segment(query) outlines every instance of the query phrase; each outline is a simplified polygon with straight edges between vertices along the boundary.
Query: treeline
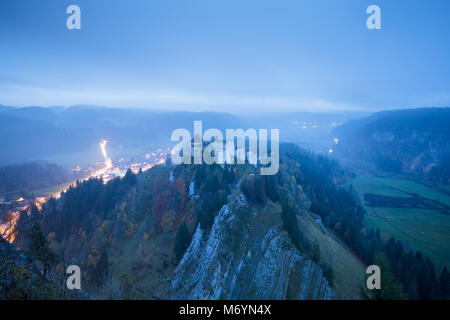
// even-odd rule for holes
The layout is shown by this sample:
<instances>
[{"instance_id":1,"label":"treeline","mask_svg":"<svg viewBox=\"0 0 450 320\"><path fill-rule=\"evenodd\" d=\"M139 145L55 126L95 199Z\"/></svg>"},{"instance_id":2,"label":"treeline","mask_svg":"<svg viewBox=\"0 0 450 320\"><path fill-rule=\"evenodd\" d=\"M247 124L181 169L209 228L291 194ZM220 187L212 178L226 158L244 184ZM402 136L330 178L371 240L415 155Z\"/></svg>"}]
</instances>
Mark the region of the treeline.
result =
<instances>
[{"instance_id":1,"label":"treeline","mask_svg":"<svg viewBox=\"0 0 450 320\"><path fill-rule=\"evenodd\" d=\"M387 255L391 264L393 270L396 276L404 286L404 290L410 299L450 299L450 275L445 266L439 276L436 272L435 268L429 257L424 258L420 252L405 251L401 243L392 238L385 245Z\"/></svg>"},{"instance_id":2,"label":"treeline","mask_svg":"<svg viewBox=\"0 0 450 320\"><path fill-rule=\"evenodd\" d=\"M62 194L60 202L52 198L45 204L42 213L42 224L47 232L54 232L56 241L62 241L64 237L73 233L78 230L82 230L88 234L95 229L96 225L105 219L107 219L110 212L123 197L130 187L136 183L136 176L129 169L123 179L113 179L104 184L102 179L92 178L83 182L77 182L75 186L71 186L67 191Z\"/></svg>"},{"instance_id":3,"label":"treeline","mask_svg":"<svg viewBox=\"0 0 450 320\"><path fill-rule=\"evenodd\" d=\"M266 203L268 197L271 201L276 202L280 200L280 196L277 187L277 175L267 175L263 176L256 174L252 174L249 176L244 178L240 186L241 190L244 194L249 202L254 204L258 204L262 205Z\"/></svg>"},{"instance_id":4,"label":"treeline","mask_svg":"<svg viewBox=\"0 0 450 320\"><path fill-rule=\"evenodd\" d=\"M20 191L24 189L29 189L41 187L52 184L59 184L68 181L70 174L67 170L55 164L51 164L46 162L33 162L17 165L12 165L0 167L0 194L15 191Z\"/></svg>"},{"instance_id":5,"label":"treeline","mask_svg":"<svg viewBox=\"0 0 450 320\"><path fill-rule=\"evenodd\" d=\"M212 225L215 217L221 208L226 202L231 186L236 179L234 168L229 166L222 167L218 165L200 165L195 167L194 179L197 190L196 192L201 195L199 204L197 204L196 212L198 212L198 222L203 229L208 230Z\"/></svg>"}]
</instances>

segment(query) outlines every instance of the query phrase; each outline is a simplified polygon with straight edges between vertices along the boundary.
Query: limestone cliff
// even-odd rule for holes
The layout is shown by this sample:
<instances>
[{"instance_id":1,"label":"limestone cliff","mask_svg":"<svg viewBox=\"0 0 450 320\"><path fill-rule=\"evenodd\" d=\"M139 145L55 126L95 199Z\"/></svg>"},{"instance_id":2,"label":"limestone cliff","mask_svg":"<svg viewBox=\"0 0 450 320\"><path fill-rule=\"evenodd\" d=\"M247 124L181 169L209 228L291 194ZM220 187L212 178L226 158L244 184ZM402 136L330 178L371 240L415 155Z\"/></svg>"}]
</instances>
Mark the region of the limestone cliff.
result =
<instances>
[{"instance_id":1,"label":"limestone cliff","mask_svg":"<svg viewBox=\"0 0 450 320\"><path fill-rule=\"evenodd\" d=\"M177 266L171 279L170 298L181 299L332 299L334 294L318 265L300 254L291 241L286 232L282 231L282 223L280 217L280 207L269 201L261 208L250 207L243 194L236 190L229 198L228 203L222 207L209 231L203 230L198 226L191 243L184 256Z\"/></svg>"}]
</instances>

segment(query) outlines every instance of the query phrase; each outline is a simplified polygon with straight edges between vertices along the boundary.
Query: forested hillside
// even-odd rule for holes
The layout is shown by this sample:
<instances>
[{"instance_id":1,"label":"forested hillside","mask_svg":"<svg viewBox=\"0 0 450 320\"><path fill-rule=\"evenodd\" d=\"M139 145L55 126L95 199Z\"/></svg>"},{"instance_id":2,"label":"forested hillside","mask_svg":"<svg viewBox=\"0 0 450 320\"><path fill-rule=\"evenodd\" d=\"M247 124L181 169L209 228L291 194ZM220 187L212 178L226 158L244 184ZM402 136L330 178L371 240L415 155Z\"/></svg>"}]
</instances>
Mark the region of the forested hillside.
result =
<instances>
[{"instance_id":1,"label":"forested hillside","mask_svg":"<svg viewBox=\"0 0 450 320\"><path fill-rule=\"evenodd\" d=\"M333 160L304 151L293 145L282 145L280 169L276 176L260 176L255 166L182 165L174 166L168 161L145 172L134 174L129 170L123 179L117 178L105 183L98 179L90 179L71 188L58 200L50 199L39 213L35 208L30 216L23 212L20 216L16 240L17 245L28 251L33 232L39 223L48 242L48 249L58 257L38 262L42 269L45 265L46 276L60 283L67 265L78 264L83 272L83 293L90 298L216 298L348 299L353 298L418 298L425 299L449 297L449 276L445 268L440 274L434 270L433 264L419 253L406 252L398 242L381 238L379 231L368 229L363 222L364 211L357 201L352 191L339 186L346 178L346 172ZM383 267L383 289L376 295L364 291L365 271L363 265L378 263ZM355 271L351 278L341 263ZM251 270L263 261L256 273Z\"/></svg>"},{"instance_id":2,"label":"forested hillside","mask_svg":"<svg viewBox=\"0 0 450 320\"><path fill-rule=\"evenodd\" d=\"M0 166L0 194L5 193L25 190L29 190L35 188L40 188L51 185L56 185L70 181L73 176L69 171L57 165L44 162L32 162L19 165Z\"/></svg>"},{"instance_id":3,"label":"forested hillside","mask_svg":"<svg viewBox=\"0 0 450 320\"><path fill-rule=\"evenodd\" d=\"M335 147L335 153L339 159L354 167L381 171L394 174L405 173L420 175L447 184L450 179L450 108L425 108L423 109L416 109L385 111L376 113L366 118L351 121L335 129L333 133L338 139L339 143Z\"/></svg>"}]
</instances>

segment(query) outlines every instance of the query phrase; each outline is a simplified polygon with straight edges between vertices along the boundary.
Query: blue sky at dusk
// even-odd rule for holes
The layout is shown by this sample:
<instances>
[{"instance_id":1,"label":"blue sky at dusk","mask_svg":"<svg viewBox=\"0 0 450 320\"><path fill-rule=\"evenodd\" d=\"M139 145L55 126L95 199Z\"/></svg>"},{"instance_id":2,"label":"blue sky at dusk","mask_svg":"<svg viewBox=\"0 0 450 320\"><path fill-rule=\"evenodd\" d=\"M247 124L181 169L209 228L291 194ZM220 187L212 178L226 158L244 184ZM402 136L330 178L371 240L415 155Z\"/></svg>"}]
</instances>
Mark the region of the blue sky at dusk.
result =
<instances>
[{"instance_id":1,"label":"blue sky at dusk","mask_svg":"<svg viewBox=\"0 0 450 320\"><path fill-rule=\"evenodd\" d=\"M141 0L125 1L1 0L0 5L0 104L17 106L90 104L123 107L143 107L159 109L226 111L230 112L374 110L413 107L450 106L450 1L358 0L329 1L221 0ZM75 3L81 7L81 30L67 30L66 25L66 7ZM366 8L371 4L380 5L382 30L367 30L366 25Z\"/></svg>"}]
</instances>

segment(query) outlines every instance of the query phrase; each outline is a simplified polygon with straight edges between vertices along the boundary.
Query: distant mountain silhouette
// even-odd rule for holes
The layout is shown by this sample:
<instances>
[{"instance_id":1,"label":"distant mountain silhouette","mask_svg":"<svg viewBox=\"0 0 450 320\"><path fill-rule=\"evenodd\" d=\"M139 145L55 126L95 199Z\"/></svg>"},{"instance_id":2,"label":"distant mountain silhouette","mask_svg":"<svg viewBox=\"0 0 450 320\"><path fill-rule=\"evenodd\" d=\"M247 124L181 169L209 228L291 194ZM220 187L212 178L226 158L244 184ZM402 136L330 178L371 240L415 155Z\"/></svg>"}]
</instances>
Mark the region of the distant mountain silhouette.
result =
<instances>
[{"instance_id":1,"label":"distant mountain silhouette","mask_svg":"<svg viewBox=\"0 0 450 320\"><path fill-rule=\"evenodd\" d=\"M302 112L261 114L245 116L234 115L229 113L209 112L164 111L133 108L118 108L84 105L75 105L68 107L40 107L34 106L19 108L0 106L0 140L4 142L0 151L0 164L12 164L37 159L44 157L88 150L92 150L97 147L100 140L105 139L117 145L131 146L156 145L172 145L170 138L173 129L184 128L193 131L193 121L200 119L203 123L203 130L210 128L216 128L225 133L225 129L250 128L280 129L280 141L296 143L308 149L318 151L328 150L326 144L330 139L329 134L334 127L357 117L361 117L362 113L347 113L335 114Z\"/></svg>"},{"instance_id":2,"label":"distant mountain silhouette","mask_svg":"<svg viewBox=\"0 0 450 320\"><path fill-rule=\"evenodd\" d=\"M0 139L2 143L0 150L0 164L12 164L42 157L80 151L95 148L103 138L118 144L133 145L140 145L154 143L168 144L170 140L170 133L177 128L185 128L193 131L193 120L203 120L204 130L210 127L222 129L246 126L244 120L232 114L207 112L160 112L142 109L124 109L79 105L66 108L60 107L49 108L35 107L15 108L2 106L0 113Z\"/></svg>"}]
</instances>

